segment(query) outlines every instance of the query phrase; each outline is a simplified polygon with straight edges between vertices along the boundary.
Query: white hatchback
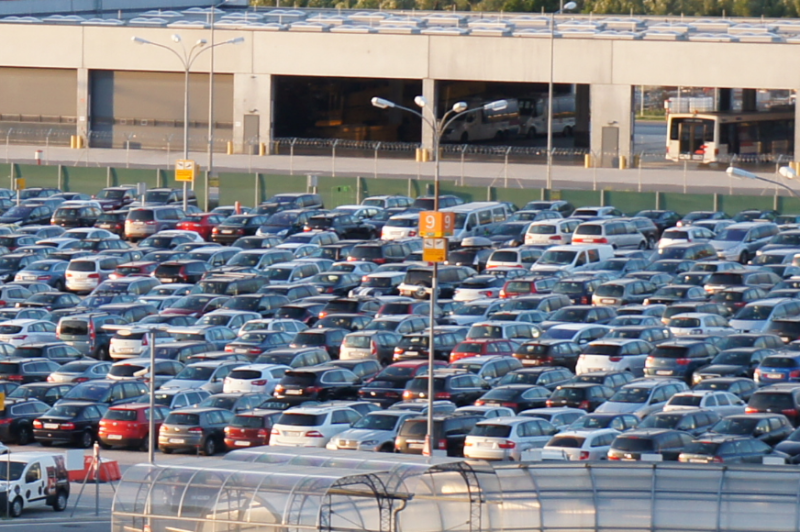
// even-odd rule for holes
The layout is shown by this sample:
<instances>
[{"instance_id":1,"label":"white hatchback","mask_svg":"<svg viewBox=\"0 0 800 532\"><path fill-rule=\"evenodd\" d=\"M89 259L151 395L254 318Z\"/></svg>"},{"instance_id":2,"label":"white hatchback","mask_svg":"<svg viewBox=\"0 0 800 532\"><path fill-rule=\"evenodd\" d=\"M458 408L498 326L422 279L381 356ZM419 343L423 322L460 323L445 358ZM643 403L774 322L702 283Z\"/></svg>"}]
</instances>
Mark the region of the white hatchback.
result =
<instances>
[{"instance_id":1,"label":"white hatchback","mask_svg":"<svg viewBox=\"0 0 800 532\"><path fill-rule=\"evenodd\" d=\"M543 459L559 458L571 461L598 460L604 460L613 441L621 433L614 429L601 429L589 431L564 431L554 436L543 449Z\"/></svg>"},{"instance_id":2,"label":"white hatchback","mask_svg":"<svg viewBox=\"0 0 800 532\"><path fill-rule=\"evenodd\" d=\"M571 244L573 232L581 222L581 220L575 219L553 219L534 222L529 226L525 234L524 245L566 245Z\"/></svg>"},{"instance_id":3,"label":"white hatchback","mask_svg":"<svg viewBox=\"0 0 800 532\"><path fill-rule=\"evenodd\" d=\"M683 313L671 317L668 322L667 325L673 336L677 337L695 335L703 335L708 334L725 336L733 333L736 331L728 325L728 321L720 315L707 313Z\"/></svg>"},{"instance_id":4,"label":"white hatchback","mask_svg":"<svg viewBox=\"0 0 800 532\"><path fill-rule=\"evenodd\" d=\"M287 411L282 414L272 429L270 439L269 446L310 447L325 448L331 438L351 428L361 417L356 411L346 407L320 407L294 408Z\"/></svg>"},{"instance_id":5,"label":"white hatchback","mask_svg":"<svg viewBox=\"0 0 800 532\"><path fill-rule=\"evenodd\" d=\"M722 417L741 414L745 414L746 403L737 396L729 392L708 390L697 390L678 393L672 396L667 402L663 408L664 412L687 410L688 409L706 409L715 411Z\"/></svg>"},{"instance_id":6,"label":"white hatchback","mask_svg":"<svg viewBox=\"0 0 800 532\"><path fill-rule=\"evenodd\" d=\"M285 365L267 364L252 364L241 366L233 370L223 381L223 393L248 393L253 392L264 393L270 395L274 392L275 387L283 376L285 372L291 368Z\"/></svg>"},{"instance_id":7,"label":"white hatchback","mask_svg":"<svg viewBox=\"0 0 800 532\"><path fill-rule=\"evenodd\" d=\"M0 342L4 342L12 345L16 347L24 344L38 342L54 342L58 341L56 333L56 325L50 321L30 319L18 319L0 322Z\"/></svg>"},{"instance_id":8,"label":"white hatchback","mask_svg":"<svg viewBox=\"0 0 800 532\"><path fill-rule=\"evenodd\" d=\"M683 243L702 242L707 242L715 237L715 233L705 227L693 225L679 228L671 228L664 231L658 244L659 249L675 244Z\"/></svg>"},{"instance_id":9,"label":"white hatchback","mask_svg":"<svg viewBox=\"0 0 800 532\"><path fill-rule=\"evenodd\" d=\"M510 460L517 461L521 460L524 452L530 450L543 448L546 444L557 431L556 427L544 419L515 417L501 417L479 422L473 428L465 439L464 456L470 458L489 460Z\"/></svg>"}]
</instances>

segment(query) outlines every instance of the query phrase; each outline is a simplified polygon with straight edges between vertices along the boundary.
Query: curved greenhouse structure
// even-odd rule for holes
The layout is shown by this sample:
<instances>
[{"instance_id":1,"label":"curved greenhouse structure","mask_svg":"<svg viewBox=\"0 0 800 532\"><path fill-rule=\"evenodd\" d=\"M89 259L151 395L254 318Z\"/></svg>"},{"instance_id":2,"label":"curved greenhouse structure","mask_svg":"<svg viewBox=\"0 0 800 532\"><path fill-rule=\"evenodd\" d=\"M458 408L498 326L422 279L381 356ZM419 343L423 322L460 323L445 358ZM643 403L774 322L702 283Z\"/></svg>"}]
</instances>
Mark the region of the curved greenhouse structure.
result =
<instances>
[{"instance_id":1,"label":"curved greenhouse structure","mask_svg":"<svg viewBox=\"0 0 800 532\"><path fill-rule=\"evenodd\" d=\"M140 464L127 470L114 499L112 532L300 532L304 531L347 532L610 531L735 531L796 532L800 527L800 470L787 466L725 466L651 463L532 463L491 465L485 462L391 454L262 447L231 452L223 459L185 458L162 465Z\"/></svg>"}]
</instances>

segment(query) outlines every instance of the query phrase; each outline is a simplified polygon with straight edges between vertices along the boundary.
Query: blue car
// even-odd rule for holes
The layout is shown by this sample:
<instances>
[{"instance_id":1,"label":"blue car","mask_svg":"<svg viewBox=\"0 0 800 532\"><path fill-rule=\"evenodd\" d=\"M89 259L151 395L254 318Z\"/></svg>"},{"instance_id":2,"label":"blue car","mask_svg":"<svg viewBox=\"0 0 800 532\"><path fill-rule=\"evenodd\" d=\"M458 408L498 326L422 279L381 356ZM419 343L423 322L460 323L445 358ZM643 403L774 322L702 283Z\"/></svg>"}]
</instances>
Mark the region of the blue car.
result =
<instances>
[{"instance_id":1,"label":"blue car","mask_svg":"<svg viewBox=\"0 0 800 532\"><path fill-rule=\"evenodd\" d=\"M769 356L764 359L755 371L754 376L754 380L761 386L777 383L794 382L800 382L800 355L781 354Z\"/></svg>"}]
</instances>

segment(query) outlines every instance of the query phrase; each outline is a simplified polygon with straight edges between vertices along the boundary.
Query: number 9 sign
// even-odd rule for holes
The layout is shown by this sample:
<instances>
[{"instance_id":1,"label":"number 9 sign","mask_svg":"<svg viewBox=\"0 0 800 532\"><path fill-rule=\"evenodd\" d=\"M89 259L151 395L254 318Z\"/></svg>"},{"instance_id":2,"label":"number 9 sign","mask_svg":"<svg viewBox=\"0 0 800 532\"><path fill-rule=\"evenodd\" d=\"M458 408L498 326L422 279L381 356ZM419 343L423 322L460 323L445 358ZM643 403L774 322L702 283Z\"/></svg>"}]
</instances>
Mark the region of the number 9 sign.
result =
<instances>
[{"instance_id":1,"label":"number 9 sign","mask_svg":"<svg viewBox=\"0 0 800 532\"><path fill-rule=\"evenodd\" d=\"M455 213L434 211L425 211L420 213L419 226L419 232L421 237L426 238L439 238L452 236L454 227L455 217Z\"/></svg>"}]
</instances>

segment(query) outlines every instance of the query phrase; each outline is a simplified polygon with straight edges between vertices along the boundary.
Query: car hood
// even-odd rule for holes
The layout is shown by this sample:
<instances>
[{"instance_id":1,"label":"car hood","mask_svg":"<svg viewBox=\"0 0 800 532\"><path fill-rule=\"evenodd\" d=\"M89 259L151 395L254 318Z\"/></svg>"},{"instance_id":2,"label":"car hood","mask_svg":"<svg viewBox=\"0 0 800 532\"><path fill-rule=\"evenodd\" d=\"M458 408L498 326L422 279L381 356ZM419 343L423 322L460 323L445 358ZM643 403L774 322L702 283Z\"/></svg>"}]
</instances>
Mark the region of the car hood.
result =
<instances>
[{"instance_id":1,"label":"car hood","mask_svg":"<svg viewBox=\"0 0 800 532\"><path fill-rule=\"evenodd\" d=\"M356 441L360 442L378 439L390 439L394 437L394 433L392 431L365 429L348 429L338 434L336 438L340 440Z\"/></svg>"},{"instance_id":2,"label":"car hood","mask_svg":"<svg viewBox=\"0 0 800 532\"><path fill-rule=\"evenodd\" d=\"M712 240L708 242L713 246L716 251L722 251L732 249L737 247L741 245L741 242L735 241L726 241Z\"/></svg>"},{"instance_id":3,"label":"car hood","mask_svg":"<svg viewBox=\"0 0 800 532\"><path fill-rule=\"evenodd\" d=\"M719 364L711 365L704 368L697 372L706 375L718 375L722 376L727 375L733 375L741 373L745 368L741 366L735 365Z\"/></svg>"},{"instance_id":4,"label":"car hood","mask_svg":"<svg viewBox=\"0 0 800 532\"><path fill-rule=\"evenodd\" d=\"M752 330L762 330L765 326L767 324L767 320L752 320L732 319L728 322L730 326L735 329Z\"/></svg>"},{"instance_id":5,"label":"car hood","mask_svg":"<svg viewBox=\"0 0 800 532\"><path fill-rule=\"evenodd\" d=\"M637 411L645 405L638 403L624 403L607 401L599 406L595 411L597 413L631 413Z\"/></svg>"}]
</instances>

